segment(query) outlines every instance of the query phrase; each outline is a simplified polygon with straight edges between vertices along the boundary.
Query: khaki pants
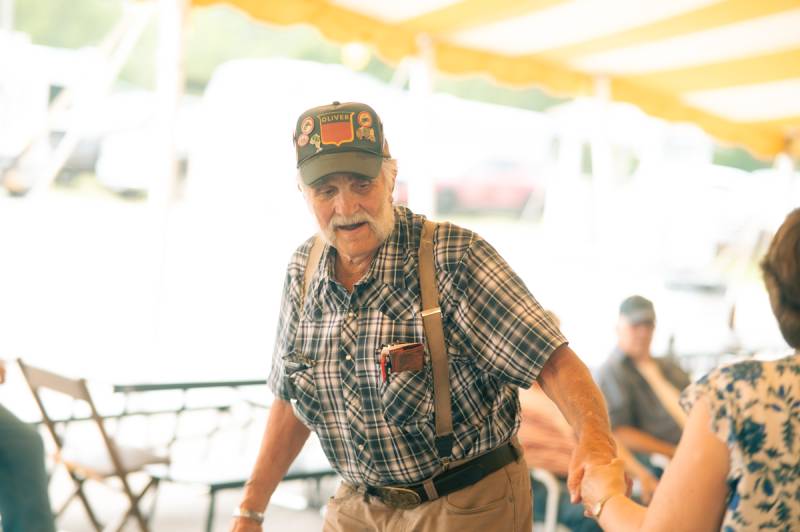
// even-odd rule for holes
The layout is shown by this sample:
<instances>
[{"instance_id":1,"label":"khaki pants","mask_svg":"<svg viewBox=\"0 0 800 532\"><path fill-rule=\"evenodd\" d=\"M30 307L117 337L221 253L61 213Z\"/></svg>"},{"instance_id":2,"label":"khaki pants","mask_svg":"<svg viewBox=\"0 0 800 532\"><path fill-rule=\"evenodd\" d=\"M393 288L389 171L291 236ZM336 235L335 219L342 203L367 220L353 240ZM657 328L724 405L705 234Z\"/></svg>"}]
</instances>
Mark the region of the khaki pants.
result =
<instances>
[{"instance_id":1,"label":"khaki pants","mask_svg":"<svg viewBox=\"0 0 800 532\"><path fill-rule=\"evenodd\" d=\"M530 476L525 460L521 455L518 460L489 475L477 483L409 510L396 509L386 505L374 497L367 497L343 482L328 503L322 532L530 532L532 528L532 494Z\"/></svg>"}]
</instances>

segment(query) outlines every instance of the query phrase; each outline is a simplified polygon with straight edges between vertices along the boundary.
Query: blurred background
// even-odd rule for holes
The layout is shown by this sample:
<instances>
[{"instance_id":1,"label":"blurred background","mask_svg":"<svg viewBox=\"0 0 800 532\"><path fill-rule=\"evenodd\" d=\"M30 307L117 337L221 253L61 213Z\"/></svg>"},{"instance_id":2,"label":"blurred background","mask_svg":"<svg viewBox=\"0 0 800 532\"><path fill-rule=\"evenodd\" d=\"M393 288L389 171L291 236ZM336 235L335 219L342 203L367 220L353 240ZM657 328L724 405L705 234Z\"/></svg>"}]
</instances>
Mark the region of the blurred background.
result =
<instances>
[{"instance_id":1,"label":"blurred background","mask_svg":"<svg viewBox=\"0 0 800 532\"><path fill-rule=\"evenodd\" d=\"M767 304L757 265L774 230L800 199L800 31L800 4L796 1L753 2L702 0L655 2L645 14L634 1L376 1L0 0L0 358L22 357L38 365L108 383L216 379L262 379L268 373L285 266L293 249L315 230L297 188L291 135L297 115L309 107L333 101L368 101L383 118L386 134L400 169L395 199L436 220L449 220L479 232L501 252L543 306L557 312L574 349L593 368L603 362L614 344L618 302L635 292L653 300L658 314L655 353L676 355L695 376L724 359L786 350ZM28 420L38 416L23 389L12 381L0 389L0 401Z\"/></svg>"}]
</instances>

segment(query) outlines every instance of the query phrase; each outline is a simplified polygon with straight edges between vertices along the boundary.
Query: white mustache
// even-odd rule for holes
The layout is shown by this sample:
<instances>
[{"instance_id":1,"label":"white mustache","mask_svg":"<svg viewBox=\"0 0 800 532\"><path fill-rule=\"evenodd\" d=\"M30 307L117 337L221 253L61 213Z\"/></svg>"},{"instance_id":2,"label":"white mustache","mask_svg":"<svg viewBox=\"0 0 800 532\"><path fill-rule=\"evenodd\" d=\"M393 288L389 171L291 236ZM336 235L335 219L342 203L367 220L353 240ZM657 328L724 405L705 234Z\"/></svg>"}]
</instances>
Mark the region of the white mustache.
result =
<instances>
[{"instance_id":1,"label":"white mustache","mask_svg":"<svg viewBox=\"0 0 800 532\"><path fill-rule=\"evenodd\" d=\"M331 219L328 225L329 231L333 231L340 227L353 225L365 222L369 224L373 227L375 226L375 222L374 218L365 212L360 212L350 216L338 215L334 215Z\"/></svg>"}]
</instances>

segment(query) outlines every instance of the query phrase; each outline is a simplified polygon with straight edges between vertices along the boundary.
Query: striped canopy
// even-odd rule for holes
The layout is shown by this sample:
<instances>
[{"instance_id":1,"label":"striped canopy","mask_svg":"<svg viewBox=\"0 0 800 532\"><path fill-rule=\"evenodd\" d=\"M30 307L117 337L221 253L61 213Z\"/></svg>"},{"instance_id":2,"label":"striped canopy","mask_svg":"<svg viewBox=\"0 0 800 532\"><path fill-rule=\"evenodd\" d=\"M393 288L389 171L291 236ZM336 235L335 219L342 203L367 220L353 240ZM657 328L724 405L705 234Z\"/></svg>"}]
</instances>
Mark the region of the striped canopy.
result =
<instances>
[{"instance_id":1,"label":"striped canopy","mask_svg":"<svg viewBox=\"0 0 800 532\"><path fill-rule=\"evenodd\" d=\"M633 103L649 114L669 120L694 122L719 140L747 148L751 153L767 159L785 151L798 158L800 130L800 0L238 0L191 0L196 5L231 3L259 20L280 25L306 23L317 27L326 37L338 43L359 42L370 44L381 58L393 64L428 50L438 71L459 75L486 74L503 84L540 87L559 96L590 95L600 90L614 100Z\"/></svg>"}]
</instances>

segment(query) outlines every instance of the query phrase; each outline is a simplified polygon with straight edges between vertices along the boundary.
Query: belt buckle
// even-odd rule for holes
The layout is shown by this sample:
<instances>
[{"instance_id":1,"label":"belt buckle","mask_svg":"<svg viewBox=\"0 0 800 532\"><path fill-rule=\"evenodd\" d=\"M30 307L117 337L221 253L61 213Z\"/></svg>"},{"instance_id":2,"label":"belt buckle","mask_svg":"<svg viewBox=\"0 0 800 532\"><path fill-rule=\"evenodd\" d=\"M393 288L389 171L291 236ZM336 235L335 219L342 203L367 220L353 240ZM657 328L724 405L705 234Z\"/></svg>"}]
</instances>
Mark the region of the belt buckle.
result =
<instances>
[{"instance_id":1,"label":"belt buckle","mask_svg":"<svg viewBox=\"0 0 800 532\"><path fill-rule=\"evenodd\" d=\"M410 489L398 487L378 487L379 498L384 504L399 509L411 509L421 504L422 500L418 493Z\"/></svg>"}]
</instances>

